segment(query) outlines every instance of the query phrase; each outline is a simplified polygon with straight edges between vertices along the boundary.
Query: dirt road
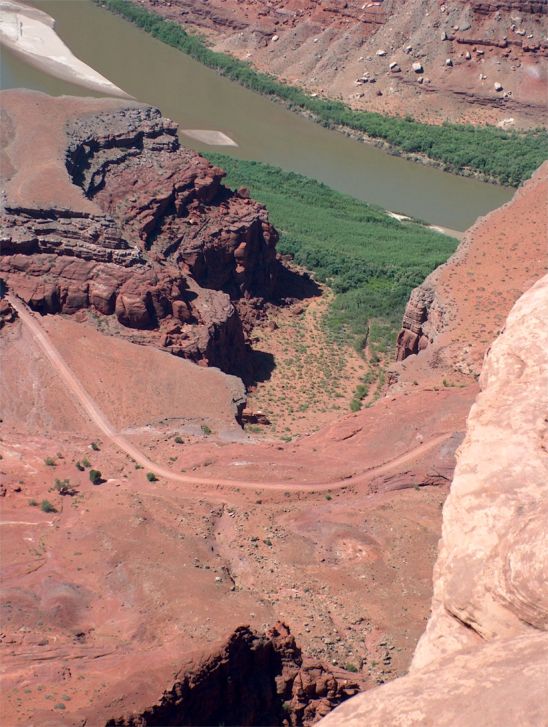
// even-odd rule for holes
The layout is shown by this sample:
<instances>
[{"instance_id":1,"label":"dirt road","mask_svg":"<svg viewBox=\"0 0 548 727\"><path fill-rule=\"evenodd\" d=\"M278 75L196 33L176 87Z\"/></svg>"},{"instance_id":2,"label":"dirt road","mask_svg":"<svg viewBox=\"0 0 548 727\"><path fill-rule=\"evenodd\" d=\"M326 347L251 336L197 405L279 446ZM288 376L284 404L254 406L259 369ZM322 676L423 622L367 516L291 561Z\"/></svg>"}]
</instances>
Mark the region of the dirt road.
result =
<instances>
[{"instance_id":1,"label":"dirt road","mask_svg":"<svg viewBox=\"0 0 548 727\"><path fill-rule=\"evenodd\" d=\"M53 369L60 376L73 400L84 410L85 414L104 436L144 468L162 478L187 484L260 489L265 490L312 491L323 491L343 488L369 481L373 477L390 471L434 448L450 437L452 433L443 433L393 459L366 470L355 477L327 482L300 484L281 482L273 482L269 483L226 479L197 477L175 473L148 458L124 436L117 432L93 399L89 395L73 372L66 363L35 316L28 309L23 302L14 296L8 295L8 300L17 312L22 323L28 328L37 344L49 360Z\"/></svg>"}]
</instances>

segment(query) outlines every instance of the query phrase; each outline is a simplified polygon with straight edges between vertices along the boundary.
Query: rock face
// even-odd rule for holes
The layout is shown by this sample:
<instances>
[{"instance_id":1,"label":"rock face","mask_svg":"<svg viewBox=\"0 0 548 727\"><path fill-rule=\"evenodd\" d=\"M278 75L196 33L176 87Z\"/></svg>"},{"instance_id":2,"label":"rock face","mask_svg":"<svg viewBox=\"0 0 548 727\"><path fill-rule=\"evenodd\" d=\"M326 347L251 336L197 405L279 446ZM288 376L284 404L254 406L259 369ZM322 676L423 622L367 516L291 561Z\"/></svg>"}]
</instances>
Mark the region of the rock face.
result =
<instances>
[{"instance_id":1,"label":"rock face","mask_svg":"<svg viewBox=\"0 0 548 727\"><path fill-rule=\"evenodd\" d=\"M278 263L275 251L277 236L263 207L222 185L223 172L190 150L179 147L176 125L162 117L157 109L127 102L56 99L32 92L3 92L2 106L7 132L3 183L5 206L2 222L0 274L11 290L39 312L72 314L87 309L96 317L108 317L107 326L119 323L116 333L166 348L173 354L215 365L231 373L245 371L245 343L237 308L240 300L268 298L274 288ZM42 146L43 165L37 164L34 153L24 141L31 136Z\"/></svg>"},{"instance_id":2,"label":"rock face","mask_svg":"<svg viewBox=\"0 0 548 727\"><path fill-rule=\"evenodd\" d=\"M466 233L455 253L446 263L432 272L420 286L413 290L405 311L397 344L396 359L405 363L399 370L400 378L414 379L421 365L452 375L478 376L487 347L500 330L513 303L531 284L548 270L548 251L544 231L548 205L548 163L545 163L516 193L510 202L480 219Z\"/></svg>"},{"instance_id":3,"label":"rock face","mask_svg":"<svg viewBox=\"0 0 548 727\"><path fill-rule=\"evenodd\" d=\"M215 724L244 725L311 725L341 702L357 692L358 685L339 680L317 660L304 660L293 636L284 624L278 623L262 637L247 627L238 628L220 649L207 658L193 671L178 675L172 688L165 692L159 702L142 713L108 720L106 727L167 727L171 725L211 725Z\"/></svg>"},{"instance_id":4,"label":"rock face","mask_svg":"<svg viewBox=\"0 0 548 727\"><path fill-rule=\"evenodd\" d=\"M515 724L535 726L546 723L548 711L545 695L548 639L548 551L545 535L548 519L545 490L548 479L548 354L548 332L545 323L548 306L548 276L543 278L518 300L507 320L505 330L492 346L482 371L480 382L482 389L469 415L466 436L459 453L450 495L444 507L442 539L434 576L434 593L431 618L416 650L409 675L375 691L356 697L322 721L327 727L363 725L419 725L430 724L454 726Z\"/></svg>"}]
</instances>

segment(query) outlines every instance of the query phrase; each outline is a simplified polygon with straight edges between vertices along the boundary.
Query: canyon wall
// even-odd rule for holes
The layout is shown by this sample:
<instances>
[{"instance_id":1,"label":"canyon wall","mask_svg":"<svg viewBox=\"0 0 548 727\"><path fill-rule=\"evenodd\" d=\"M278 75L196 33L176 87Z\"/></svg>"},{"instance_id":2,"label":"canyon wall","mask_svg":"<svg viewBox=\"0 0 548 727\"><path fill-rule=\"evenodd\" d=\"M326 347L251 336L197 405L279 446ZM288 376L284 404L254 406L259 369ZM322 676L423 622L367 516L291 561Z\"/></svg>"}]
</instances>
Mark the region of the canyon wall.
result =
<instances>
[{"instance_id":1,"label":"canyon wall","mask_svg":"<svg viewBox=\"0 0 548 727\"><path fill-rule=\"evenodd\" d=\"M103 329L137 342L150 343L191 360L216 365L229 372L246 373L246 345L237 308L241 301L269 298L274 288L278 266L275 249L277 234L268 221L266 210L243 194L232 192L222 185L223 171L179 144L176 125L162 117L156 108L109 100L54 99L35 92L8 91L1 94L5 143L2 166L4 205L1 242L0 275L11 291L40 313L88 313L89 320L100 320Z\"/></svg>"},{"instance_id":2,"label":"canyon wall","mask_svg":"<svg viewBox=\"0 0 548 727\"><path fill-rule=\"evenodd\" d=\"M252 0L142 0L142 4L189 29L206 35L217 49L250 61L259 69L319 94L346 101L353 107L399 115L410 115L424 122L439 123L445 121L499 124L504 127L545 125L548 72L547 6L545 2L515 0L484 2L471 0L388 0L365 3L360 0L274 0L268 3ZM417 72L412 65L418 63L423 71Z\"/></svg>"},{"instance_id":3,"label":"canyon wall","mask_svg":"<svg viewBox=\"0 0 548 727\"><path fill-rule=\"evenodd\" d=\"M357 685L345 679L337 679L332 672L320 662L312 659L304 659L289 630L284 624L278 623L262 637L245 626L238 628L218 650L207 657L193 671L178 675L172 688L164 693L158 703L141 713L108 720L106 727L166 727L173 725L207 726L217 724L252 725L311 725L343 701L357 692Z\"/></svg>"},{"instance_id":4,"label":"canyon wall","mask_svg":"<svg viewBox=\"0 0 548 727\"><path fill-rule=\"evenodd\" d=\"M461 727L512 724L537 726L548 719L545 693L548 638L548 550L545 537L548 515L544 489L548 478L548 354L548 330L545 324L548 307L548 276L544 277L519 299L508 317L503 334L493 343L480 375L481 391L469 415L465 440L460 448L450 494L444 507L442 537L434 578L434 592L431 617L416 650L409 675L372 692L362 694L338 708L321 723L327 727L369 725L443 725Z\"/></svg>"},{"instance_id":5,"label":"canyon wall","mask_svg":"<svg viewBox=\"0 0 548 727\"><path fill-rule=\"evenodd\" d=\"M510 202L480 219L467 231L453 256L429 275L422 284L413 290L406 308L398 340L396 357L400 363L394 367L393 378L403 386L426 375L439 386L443 382L465 383L478 378L486 350L495 336L499 333L514 302L540 277L548 271L548 248L546 244L546 221L548 217L548 161L515 194Z\"/></svg>"}]
</instances>

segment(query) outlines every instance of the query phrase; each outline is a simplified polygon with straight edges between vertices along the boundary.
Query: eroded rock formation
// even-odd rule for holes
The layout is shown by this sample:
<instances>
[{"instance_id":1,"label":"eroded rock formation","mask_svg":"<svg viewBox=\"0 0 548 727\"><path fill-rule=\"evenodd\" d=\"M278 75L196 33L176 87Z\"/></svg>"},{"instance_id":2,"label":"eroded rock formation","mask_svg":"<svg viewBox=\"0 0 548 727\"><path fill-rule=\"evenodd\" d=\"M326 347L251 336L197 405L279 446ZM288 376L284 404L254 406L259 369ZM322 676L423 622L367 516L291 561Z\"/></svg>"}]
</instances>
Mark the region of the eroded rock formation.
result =
<instances>
[{"instance_id":1,"label":"eroded rock formation","mask_svg":"<svg viewBox=\"0 0 548 727\"><path fill-rule=\"evenodd\" d=\"M112 327L117 321L116 333L167 348L171 353L215 365L231 372L245 372L245 342L237 308L239 300L268 297L273 292L278 264L275 251L277 236L262 206L222 185L223 172L192 151L180 147L175 124L161 117L157 109L127 102L55 99L33 92L3 92L2 107L7 130L3 169L4 205L1 246L0 274L11 290L39 312L72 314L87 309L96 317L111 317L103 325Z\"/></svg>"},{"instance_id":2,"label":"eroded rock formation","mask_svg":"<svg viewBox=\"0 0 548 727\"><path fill-rule=\"evenodd\" d=\"M212 725L217 724L240 725L311 725L341 702L357 692L357 685L337 678L319 661L303 658L301 652L287 626L279 622L262 637L247 627L238 628L218 650L205 659L192 671L178 675L172 688L165 692L157 704L139 714L110 719L105 727L167 727L171 725Z\"/></svg>"},{"instance_id":3,"label":"eroded rock formation","mask_svg":"<svg viewBox=\"0 0 548 727\"><path fill-rule=\"evenodd\" d=\"M534 727L547 721L546 682L548 635L548 552L545 535L548 518L545 491L548 474L548 354L548 330L545 323L548 306L548 276L543 278L519 299L509 315L504 332L492 346L482 371L480 382L482 389L469 415L466 435L459 454L449 497L444 507L442 539L434 576L434 593L431 618L416 650L410 674L378 690L356 697L323 720L326 727L369 725L435 725L458 727L516 724Z\"/></svg>"}]
</instances>

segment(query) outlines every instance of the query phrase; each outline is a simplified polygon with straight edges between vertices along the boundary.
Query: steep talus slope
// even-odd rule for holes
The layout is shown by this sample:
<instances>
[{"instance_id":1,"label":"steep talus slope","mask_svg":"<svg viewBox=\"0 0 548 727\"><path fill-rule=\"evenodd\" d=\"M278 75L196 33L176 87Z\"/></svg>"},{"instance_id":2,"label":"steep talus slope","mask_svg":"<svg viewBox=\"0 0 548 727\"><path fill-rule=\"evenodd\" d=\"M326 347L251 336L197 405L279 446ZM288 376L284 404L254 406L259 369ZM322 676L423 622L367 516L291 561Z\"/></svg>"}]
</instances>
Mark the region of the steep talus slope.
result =
<instances>
[{"instance_id":1,"label":"steep talus slope","mask_svg":"<svg viewBox=\"0 0 548 727\"><path fill-rule=\"evenodd\" d=\"M408 114L426 122L457 121L497 123L528 126L544 125L548 76L548 5L542 1L478 2L474 0L388 0L365 3L360 0L276 0L266 3L255 0L144 0L144 4L164 16L209 36L216 48L249 60L260 69L327 96L343 99L358 108L403 115ZM417 73L412 64L419 63L423 70Z\"/></svg>"},{"instance_id":2,"label":"steep talus slope","mask_svg":"<svg viewBox=\"0 0 548 727\"><path fill-rule=\"evenodd\" d=\"M127 102L55 99L33 92L2 92L2 111L7 128L2 169L4 186L0 274L11 290L41 313L74 313L87 310L113 333L164 348L177 355L219 366L228 372L247 372L243 329L235 307L239 300L271 296L276 280L276 233L268 222L266 211L244 195L228 191L221 182L224 173L196 154L179 146L174 123L162 118L157 109Z\"/></svg>"},{"instance_id":3,"label":"steep talus slope","mask_svg":"<svg viewBox=\"0 0 548 727\"><path fill-rule=\"evenodd\" d=\"M511 307L517 298L548 270L548 249L546 241L546 221L548 217L548 161L516 193L509 203L482 218L466 232L463 240L452 257L432 273L412 293L404 315L402 329L399 335L397 357L401 363L394 370L394 378L398 379L401 387L409 386L417 377L439 385L444 382L463 383L475 379L479 374L487 347L500 330Z\"/></svg>"},{"instance_id":4,"label":"steep talus slope","mask_svg":"<svg viewBox=\"0 0 548 727\"><path fill-rule=\"evenodd\" d=\"M548 276L544 277L519 299L507 319L505 329L490 350L481 374L481 391L469 415L466 436L460 450L449 497L444 507L442 539L434 576L434 594L431 617L416 650L409 675L373 692L358 696L327 717L321 725L420 725L429 724L458 726L515 724L537 726L548 718L545 695L548 639L548 610L546 526L548 521L545 488L548 479L547 428L548 394L548 332L545 321L548 310Z\"/></svg>"}]
</instances>

